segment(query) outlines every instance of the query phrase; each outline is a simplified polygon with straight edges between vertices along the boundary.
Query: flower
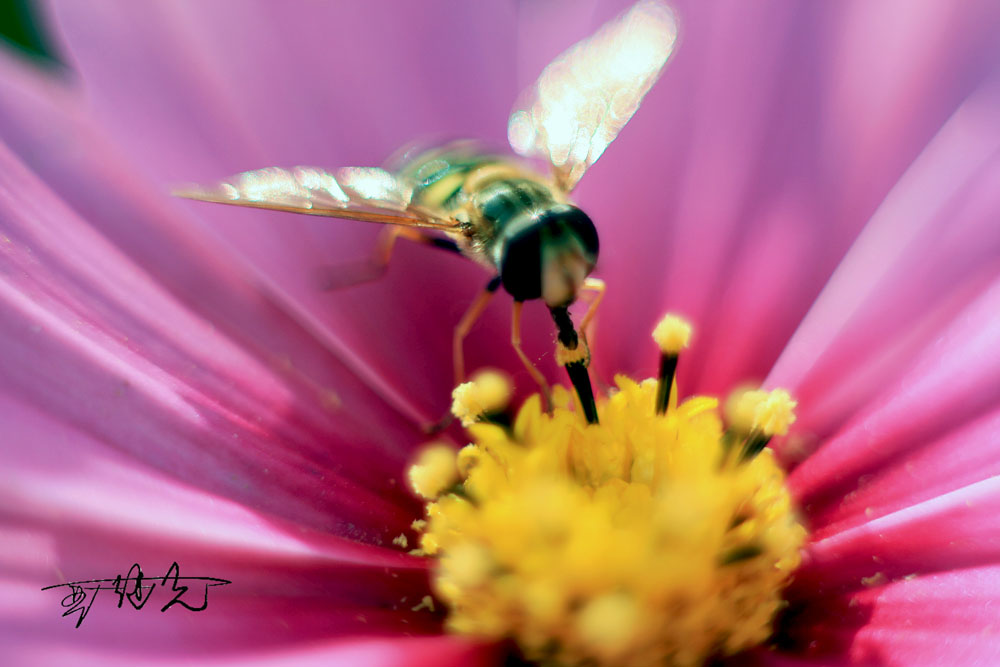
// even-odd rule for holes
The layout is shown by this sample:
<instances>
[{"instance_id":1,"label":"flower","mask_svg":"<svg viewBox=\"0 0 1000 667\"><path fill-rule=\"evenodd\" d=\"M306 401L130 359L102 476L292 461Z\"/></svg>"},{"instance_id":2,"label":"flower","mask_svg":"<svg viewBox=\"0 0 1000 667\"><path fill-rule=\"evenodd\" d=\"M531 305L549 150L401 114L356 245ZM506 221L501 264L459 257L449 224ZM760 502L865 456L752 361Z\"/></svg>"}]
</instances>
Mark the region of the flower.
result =
<instances>
[{"instance_id":1,"label":"flower","mask_svg":"<svg viewBox=\"0 0 1000 667\"><path fill-rule=\"evenodd\" d=\"M489 660L494 648L438 635L442 615L424 609L428 565L390 544L421 511L403 483L406 462L423 440L418 426L440 414L451 392L449 331L483 274L470 264L403 247L384 281L330 295L312 290L308 268L365 255L373 239L370 227L207 208L167 199L167 186L271 164L373 164L413 137L439 133L503 140L506 114L516 94L554 55L620 9L567 2L362 5L119 2L49 4L48 8L75 76L40 74L7 52L0 56L0 398L3 464L0 646L10 662L170 660L443 664ZM610 287L592 343L595 377L651 374L645 337L664 310L684 312L700 332L683 355L685 392L718 394L749 378L790 389L799 416L778 453L813 534L777 635L783 650L756 658L990 664L1000 653L992 604L1000 584L997 541L1000 406L998 164L998 8L991 2L900 2L677 4L685 35L675 60L625 131L580 184L579 199L602 231L601 275ZM175 559L185 575L226 577L204 613L117 610L100 598L77 631L42 586L123 573L136 561L150 574L163 574ZM493 306L468 341L467 365L518 369L502 309ZM526 349L535 359L552 351L545 313L528 313Z\"/></svg>"}]
</instances>

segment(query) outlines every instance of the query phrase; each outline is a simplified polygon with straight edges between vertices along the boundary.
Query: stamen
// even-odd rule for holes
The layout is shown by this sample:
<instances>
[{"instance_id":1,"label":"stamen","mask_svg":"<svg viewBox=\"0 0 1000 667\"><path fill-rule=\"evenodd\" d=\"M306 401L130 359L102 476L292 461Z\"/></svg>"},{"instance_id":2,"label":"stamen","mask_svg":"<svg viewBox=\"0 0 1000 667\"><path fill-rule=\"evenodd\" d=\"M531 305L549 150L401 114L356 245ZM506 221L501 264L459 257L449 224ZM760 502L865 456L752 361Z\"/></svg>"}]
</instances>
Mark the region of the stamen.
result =
<instances>
[{"instance_id":1,"label":"stamen","mask_svg":"<svg viewBox=\"0 0 1000 667\"><path fill-rule=\"evenodd\" d=\"M797 402L792 399L788 391L780 388L771 391L757 407L755 415L755 426L770 437L786 435L789 428L796 419L794 412Z\"/></svg>"},{"instance_id":2,"label":"stamen","mask_svg":"<svg viewBox=\"0 0 1000 667\"><path fill-rule=\"evenodd\" d=\"M731 430L743 439L754 429L755 418L757 407L768 393L752 386L745 386L732 391L726 401L724 409L726 420Z\"/></svg>"},{"instance_id":3,"label":"stamen","mask_svg":"<svg viewBox=\"0 0 1000 667\"><path fill-rule=\"evenodd\" d=\"M788 391L780 388L769 392L762 390L744 390L734 393L727 402L727 415L732 430L739 434L745 441L740 460L748 460L759 454L769 443L773 437L787 434L789 427L796 419L794 412L797 402L792 399Z\"/></svg>"},{"instance_id":4,"label":"stamen","mask_svg":"<svg viewBox=\"0 0 1000 667\"><path fill-rule=\"evenodd\" d=\"M505 374L491 370L483 370L474 375L470 381L460 385L453 390L452 412L466 427L482 419L488 419L502 414L508 405L512 394L510 380Z\"/></svg>"},{"instance_id":5,"label":"stamen","mask_svg":"<svg viewBox=\"0 0 1000 667\"><path fill-rule=\"evenodd\" d=\"M410 485L414 492L427 499L432 500L438 497L450 487L454 486L459 479L459 470L456 464L456 453L453 447L439 443L432 443L421 450L414 465L409 468L408 475Z\"/></svg>"},{"instance_id":6,"label":"stamen","mask_svg":"<svg viewBox=\"0 0 1000 667\"><path fill-rule=\"evenodd\" d=\"M661 352L660 368L656 401L656 413L661 414L666 412L673 392L674 380L680 350L688 346L692 331L692 325L682 318L672 314L668 314L658 323L653 332L652 337L659 347Z\"/></svg>"},{"instance_id":7,"label":"stamen","mask_svg":"<svg viewBox=\"0 0 1000 667\"><path fill-rule=\"evenodd\" d=\"M674 392L675 376L678 359L678 355L661 354L656 401L656 412L663 415L667 410L671 394Z\"/></svg>"},{"instance_id":8,"label":"stamen","mask_svg":"<svg viewBox=\"0 0 1000 667\"><path fill-rule=\"evenodd\" d=\"M753 432L747 440L744 446L741 456L741 461L745 461L755 457L769 444L771 437L758 432Z\"/></svg>"}]
</instances>

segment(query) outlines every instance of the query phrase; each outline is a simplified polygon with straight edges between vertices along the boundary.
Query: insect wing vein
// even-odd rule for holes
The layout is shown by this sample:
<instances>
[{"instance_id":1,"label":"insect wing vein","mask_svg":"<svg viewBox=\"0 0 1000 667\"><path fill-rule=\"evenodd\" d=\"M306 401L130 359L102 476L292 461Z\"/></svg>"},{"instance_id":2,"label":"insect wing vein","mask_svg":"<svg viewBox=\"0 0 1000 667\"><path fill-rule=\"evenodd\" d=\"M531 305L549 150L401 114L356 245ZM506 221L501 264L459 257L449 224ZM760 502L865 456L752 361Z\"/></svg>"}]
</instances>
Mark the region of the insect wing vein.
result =
<instances>
[{"instance_id":1,"label":"insect wing vein","mask_svg":"<svg viewBox=\"0 0 1000 667\"><path fill-rule=\"evenodd\" d=\"M521 95L509 119L508 138L513 149L521 155L543 157L552 164L558 184L567 191L571 190L632 117L645 95L659 76L674 48L678 34L676 20L670 8L655 0L643 0L619 17L604 25L597 33L573 46L545 68L536 83Z\"/></svg>"},{"instance_id":2,"label":"insect wing vein","mask_svg":"<svg viewBox=\"0 0 1000 667\"><path fill-rule=\"evenodd\" d=\"M193 186L176 189L174 194L186 198L233 205L366 221L450 230L457 226L455 222L426 209L413 210L409 208L413 188L407 182L380 168L356 167L340 169L335 174L321 168L300 166L289 169L273 167L244 172L213 186Z\"/></svg>"}]
</instances>

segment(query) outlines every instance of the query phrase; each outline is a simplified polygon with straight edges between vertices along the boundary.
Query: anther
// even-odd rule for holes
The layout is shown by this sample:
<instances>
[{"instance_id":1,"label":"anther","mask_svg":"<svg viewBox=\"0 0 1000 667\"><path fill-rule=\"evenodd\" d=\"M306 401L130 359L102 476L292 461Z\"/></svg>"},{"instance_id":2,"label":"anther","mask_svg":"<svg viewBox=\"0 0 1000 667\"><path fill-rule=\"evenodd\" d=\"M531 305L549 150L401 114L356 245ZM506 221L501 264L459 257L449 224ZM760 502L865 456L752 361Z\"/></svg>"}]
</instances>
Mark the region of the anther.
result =
<instances>
[{"instance_id":1,"label":"anther","mask_svg":"<svg viewBox=\"0 0 1000 667\"><path fill-rule=\"evenodd\" d=\"M797 419L793 411L797 404L786 389L776 389L770 392L759 390L743 391L732 399L727 411L733 429L745 434L746 439L741 457L742 461L753 458L765 448L773 437L787 434L789 427Z\"/></svg>"},{"instance_id":2,"label":"anther","mask_svg":"<svg viewBox=\"0 0 1000 667\"><path fill-rule=\"evenodd\" d=\"M726 400L724 408L725 417L731 431L744 439L754 428L757 408L767 396L767 391L745 386L733 391Z\"/></svg>"},{"instance_id":3,"label":"anther","mask_svg":"<svg viewBox=\"0 0 1000 667\"><path fill-rule=\"evenodd\" d=\"M770 436L781 436L787 434L790 425L796 421L794 410L797 405L787 390L778 388L768 393L757 407L755 413L755 427Z\"/></svg>"},{"instance_id":4,"label":"anther","mask_svg":"<svg viewBox=\"0 0 1000 667\"><path fill-rule=\"evenodd\" d=\"M450 446L439 443L433 443L428 445L419 453L415 464L411 466L408 472L409 483L414 492L427 499L435 499L448 489L456 484L459 478L459 472L456 463L456 451Z\"/></svg>"},{"instance_id":5,"label":"anther","mask_svg":"<svg viewBox=\"0 0 1000 667\"><path fill-rule=\"evenodd\" d=\"M688 346L693 328L690 323L676 315L668 314L657 325L651 335L659 347L661 352L660 367L656 400L656 413L661 414L666 412L670 401L680 350Z\"/></svg>"},{"instance_id":6,"label":"anther","mask_svg":"<svg viewBox=\"0 0 1000 667\"><path fill-rule=\"evenodd\" d=\"M485 370L476 373L471 380L456 387L452 394L453 401L451 410L464 426L468 426L482 419L488 419L503 414L509 403L512 394L510 381L506 375L497 371Z\"/></svg>"}]
</instances>

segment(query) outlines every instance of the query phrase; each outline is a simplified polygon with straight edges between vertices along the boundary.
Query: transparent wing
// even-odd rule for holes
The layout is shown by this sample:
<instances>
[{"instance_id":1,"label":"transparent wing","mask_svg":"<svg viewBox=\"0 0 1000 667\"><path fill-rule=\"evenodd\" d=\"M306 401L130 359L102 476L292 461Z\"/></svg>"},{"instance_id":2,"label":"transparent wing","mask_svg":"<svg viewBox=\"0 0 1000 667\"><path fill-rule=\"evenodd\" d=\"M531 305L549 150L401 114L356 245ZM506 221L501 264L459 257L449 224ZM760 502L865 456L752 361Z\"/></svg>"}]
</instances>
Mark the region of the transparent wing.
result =
<instances>
[{"instance_id":1,"label":"transparent wing","mask_svg":"<svg viewBox=\"0 0 1000 667\"><path fill-rule=\"evenodd\" d=\"M520 97L508 123L508 138L513 149L521 155L545 157L552 165L558 182L567 192L574 187L585 172L600 156L637 110L642 99L659 76L674 48L677 38L677 24L673 11L656 0L642 0L625 13L602 27L597 33L573 46L545 68L537 82Z\"/></svg>"},{"instance_id":2,"label":"transparent wing","mask_svg":"<svg viewBox=\"0 0 1000 667\"><path fill-rule=\"evenodd\" d=\"M410 205L412 186L383 169L360 167L343 168L332 173L321 168L301 167L286 169L272 167L239 174L214 186L189 186L176 189L174 195L196 200L257 208L364 221L441 229L453 229L457 223L430 210Z\"/></svg>"}]
</instances>

